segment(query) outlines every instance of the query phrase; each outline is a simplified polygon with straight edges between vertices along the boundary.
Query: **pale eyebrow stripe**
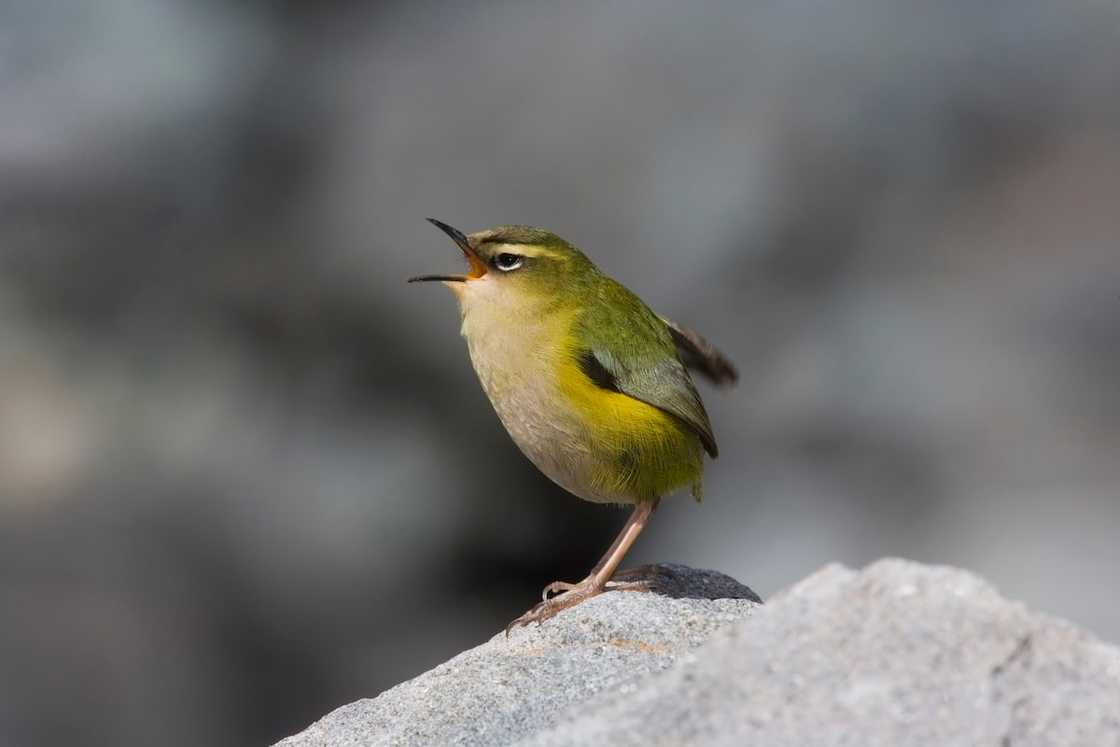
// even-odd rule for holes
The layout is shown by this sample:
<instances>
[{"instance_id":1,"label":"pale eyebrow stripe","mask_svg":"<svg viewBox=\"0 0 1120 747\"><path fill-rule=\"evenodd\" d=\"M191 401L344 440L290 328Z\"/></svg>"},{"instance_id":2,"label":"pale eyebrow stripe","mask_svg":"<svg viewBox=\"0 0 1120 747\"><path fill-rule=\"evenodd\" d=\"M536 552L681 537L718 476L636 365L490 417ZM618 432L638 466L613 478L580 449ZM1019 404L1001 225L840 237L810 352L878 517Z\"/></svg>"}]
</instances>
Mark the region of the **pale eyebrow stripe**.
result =
<instances>
[{"instance_id":1,"label":"pale eyebrow stripe","mask_svg":"<svg viewBox=\"0 0 1120 747\"><path fill-rule=\"evenodd\" d=\"M544 257L553 259L564 260L568 258L566 254L538 245L518 244L492 241L483 243L495 245L496 252L499 253L504 250L510 253L514 253L533 258L540 257Z\"/></svg>"}]
</instances>

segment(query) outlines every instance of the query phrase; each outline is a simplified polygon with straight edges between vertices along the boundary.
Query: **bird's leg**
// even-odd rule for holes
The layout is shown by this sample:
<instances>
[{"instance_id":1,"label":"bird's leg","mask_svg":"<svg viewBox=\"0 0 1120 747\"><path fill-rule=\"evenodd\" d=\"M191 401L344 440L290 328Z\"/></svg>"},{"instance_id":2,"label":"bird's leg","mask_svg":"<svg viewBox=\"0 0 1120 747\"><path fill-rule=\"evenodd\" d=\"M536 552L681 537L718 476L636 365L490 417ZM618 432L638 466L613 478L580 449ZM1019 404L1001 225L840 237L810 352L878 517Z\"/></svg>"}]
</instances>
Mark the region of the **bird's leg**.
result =
<instances>
[{"instance_id":1,"label":"bird's leg","mask_svg":"<svg viewBox=\"0 0 1120 747\"><path fill-rule=\"evenodd\" d=\"M638 502L624 526L607 551L585 579L577 583L556 581L544 588L543 601L507 625L507 634L512 627L547 620L561 611L608 590L607 585L623 558L651 517L660 500ZM620 590L630 585L618 585ZM633 588L639 588L636 583Z\"/></svg>"},{"instance_id":2,"label":"bird's leg","mask_svg":"<svg viewBox=\"0 0 1120 747\"><path fill-rule=\"evenodd\" d=\"M642 504L639 504L629 518L627 523L615 538L610 546L603 556L591 570L586 578L579 582L554 581L545 587L542 592L542 600L546 601L552 596L577 589L582 585L586 585L592 582L593 578L599 573L615 555L619 553L619 560L615 564L616 568L627 549L619 549L623 542L628 536L627 530L634 520L637 513ZM627 547L635 540L636 532L629 540ZM650 515L656 507L655 505L649 512Z\"/></svg>"}]
</instances>

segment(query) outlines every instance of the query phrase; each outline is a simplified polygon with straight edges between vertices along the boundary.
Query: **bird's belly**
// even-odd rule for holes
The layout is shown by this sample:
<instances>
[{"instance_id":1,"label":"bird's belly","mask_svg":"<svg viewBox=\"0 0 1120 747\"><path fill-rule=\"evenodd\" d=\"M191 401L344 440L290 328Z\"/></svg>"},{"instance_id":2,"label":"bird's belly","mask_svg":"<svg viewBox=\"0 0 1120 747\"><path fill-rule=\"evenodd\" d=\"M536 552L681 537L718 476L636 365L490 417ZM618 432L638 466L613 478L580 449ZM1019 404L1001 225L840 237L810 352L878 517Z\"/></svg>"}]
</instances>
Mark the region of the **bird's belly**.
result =
<instances>
[{"instance_id":1,"label":"bird's belly","mask_svg":"<svg viewBox=\"0 0 1120 747\"><path fill-rule=\"evenodd\" d=\"M584 376L554 336L541 336L527 347L523 339L467 336L474 369L498 416L518 447L546 476L576 496L592 502L632 503L660 496L687 484L698 489L702 461L699 439L682 424L658 410L624 395L599 389Z\"/></svg>"},{"instance_id":2,"label":"bird's belly","mask_svg":"<svg viewBox=\"0 0 1120 747\"><path fill-rule=\"evenodd\" d=\"M565 489L583 499L598 502L625 502L625 498L613 495L606 495L596 489L594 476L599 461L594 453L594 446L576 412L565 405L554 383L546 379L547 372L522 369L509 377L478 370L480 380L500 420L518 447L541 472Z\"/></svg>"},{"instance_id":3,"label":"bird's belly","mask_svg":"<svg viewBox=\"0 0 1120 747\"><path fill-rule=\"evenodd\" d=\"M582 417L560 391L556 377L559 357L565 353L550 342L556 335L528 336L523 332L515 338L470 334L467 339L473 366L485 391L502 423L518 447L533 464L552 480L578 497L595 502L630 503L636 499L597 487L596 471L602 469L602 459Z\"/></svg>"},{"instance_id":4,"label":"bird's belly","mask_svg":"<svg viewBox=\"0 0 1120 747\"><path fill-rule=\"evenodd\" d=\"M513 395L491 400L501 421L520 450L549 478L570 492L586 500L601 502L617 502L626 500L617 496L607 495L596 489L594 476L600 460L594 455L591 442L581 425L547 396L543 397L531 386Z\"/></svg>"}]
</instances>

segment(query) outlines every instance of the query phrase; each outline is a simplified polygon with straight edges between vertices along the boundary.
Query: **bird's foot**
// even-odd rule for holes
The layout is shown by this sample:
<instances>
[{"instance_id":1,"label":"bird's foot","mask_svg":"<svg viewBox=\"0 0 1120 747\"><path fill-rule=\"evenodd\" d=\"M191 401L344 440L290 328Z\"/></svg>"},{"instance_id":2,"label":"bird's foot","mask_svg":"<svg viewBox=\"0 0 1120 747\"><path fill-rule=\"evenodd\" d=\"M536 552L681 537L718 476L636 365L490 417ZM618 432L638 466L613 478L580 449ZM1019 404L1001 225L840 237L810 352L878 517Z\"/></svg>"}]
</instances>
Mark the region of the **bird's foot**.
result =
<instances>
[{"instance_id":1,"label":"bird's foot","mask_svg":"<svg viewBox=\"0 0 1120 747\"><path fill-rule=\"evenodd\" d=\"M557 581L546 586L542 594L543 600L525 613L511 622L506 626L506 637L515 626L523 626L534 622L538 624L553 617L561 611L574 606L588 599L604 592L608 588L590 578L578 583Z\"/></svg>"},{"instance_id":2,"label":"bird's foot","mask_svg":"<svg viewBox=\"0 0 1120 747\"><path fill-rule=\"evenodd\" d=\"M659 593L665 592L665 588L653 566L643 566L637 568L618 571L606 585L605 591L629 591Z\"/></svg>"},{"instance_id":3,"label":"bird's foot","mask_svg":"<svg viewBox=\"0 0 1120 747\"><path fill-rule=\"evenodd\" d=\"M542 600L547 601L552 597L557 596L562 593L574 590L585 584L591 583L591 579L585 579L580 582L555 581L547 585L542 591Z\"/></svg>"},{"instance_id":4,"label":"bird's foot","mask_svg":"<svg viewBox=\"0 0 1120 747\"><path fill-rule=\"evenodd\" d=\"M660 592L664 590L656 566L649 565L630 569L617 571L606 584L604 591L625 591ZM580 588L594 583L593 578L589 577L579 582L554 581L542 589L542 600L547 601L551 598Z\"/></svg>"},{"instance_id":5,"label":"bird's foot","mask_svg":"<svg viewBox=\"0 0 1120 747\"><path fill-rule=\"evenodd\" d=\"M513 621L506 628L506 637L513 628L535 622L539 624L551 618L563 610L574 606L592 597L608 591L659 592L663 590L659 579L652 566L645 566L637 568L619 571L604 585L596 582L592 576L577 583L561 581L552 582L543 589L541 602Z\"/></svg>"}]
</instances>

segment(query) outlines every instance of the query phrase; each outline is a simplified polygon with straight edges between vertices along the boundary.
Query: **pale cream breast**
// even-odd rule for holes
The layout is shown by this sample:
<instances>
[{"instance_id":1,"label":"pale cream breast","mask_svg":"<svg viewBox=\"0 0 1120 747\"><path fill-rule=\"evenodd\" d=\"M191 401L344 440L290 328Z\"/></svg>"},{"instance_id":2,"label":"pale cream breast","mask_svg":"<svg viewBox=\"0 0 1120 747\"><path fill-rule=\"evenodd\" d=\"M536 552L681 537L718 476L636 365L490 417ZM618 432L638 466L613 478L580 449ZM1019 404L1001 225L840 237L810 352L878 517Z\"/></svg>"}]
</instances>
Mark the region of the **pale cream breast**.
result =
<instances>
[{"instance_id":1,"label":"pale cream breast","mask_svg":"<svg viewBox=\"0 0 1120 747\"><path fill-rule=\"evenodd\" d=\"M462 312L462 333L467 342L473 367L499 418L519 448L545 475L570 492L586 500L598 502L620 502L628 499L600 493L593 484L595 457L586 429L576 411L567 402L557 384L558 361L564 350L569 319L561 316L562 312L545 313L519 298L516 303L505 297L497 283L483 277L452 288L459 298Z\"/></svg>"}]
</instances>

